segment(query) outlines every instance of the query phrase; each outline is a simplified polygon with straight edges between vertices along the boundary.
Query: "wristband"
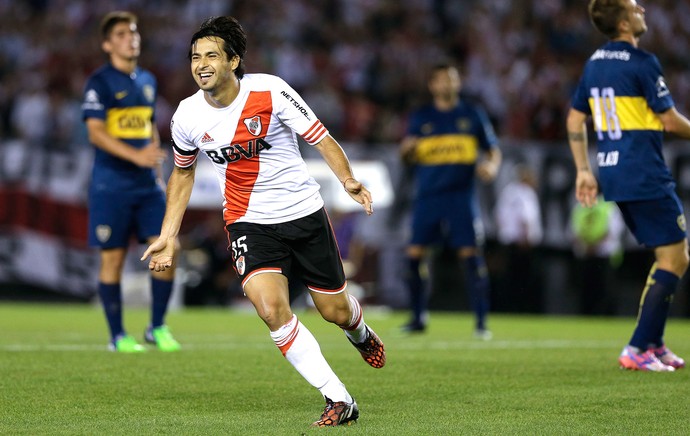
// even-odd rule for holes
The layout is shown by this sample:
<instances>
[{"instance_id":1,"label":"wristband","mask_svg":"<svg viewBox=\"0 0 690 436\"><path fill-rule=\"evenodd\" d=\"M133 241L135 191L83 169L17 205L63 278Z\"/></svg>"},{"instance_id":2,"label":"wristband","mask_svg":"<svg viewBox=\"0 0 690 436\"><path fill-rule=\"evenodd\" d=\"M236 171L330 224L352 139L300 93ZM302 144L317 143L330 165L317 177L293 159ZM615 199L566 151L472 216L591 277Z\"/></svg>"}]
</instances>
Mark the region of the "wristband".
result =
<instances>
[{"instance_id":1,"label":"wristband","mask_svg":"<svg viewBox=\"0 0 690 436\"><path fill-rule=\"evenodd\" d=\"M346 179L342 182L342 184L345 190L347 190L346 186L345 186L347 181L349 180L353 180L357 181L354 178L350 177Z\"/></svg>"}]
</instances>

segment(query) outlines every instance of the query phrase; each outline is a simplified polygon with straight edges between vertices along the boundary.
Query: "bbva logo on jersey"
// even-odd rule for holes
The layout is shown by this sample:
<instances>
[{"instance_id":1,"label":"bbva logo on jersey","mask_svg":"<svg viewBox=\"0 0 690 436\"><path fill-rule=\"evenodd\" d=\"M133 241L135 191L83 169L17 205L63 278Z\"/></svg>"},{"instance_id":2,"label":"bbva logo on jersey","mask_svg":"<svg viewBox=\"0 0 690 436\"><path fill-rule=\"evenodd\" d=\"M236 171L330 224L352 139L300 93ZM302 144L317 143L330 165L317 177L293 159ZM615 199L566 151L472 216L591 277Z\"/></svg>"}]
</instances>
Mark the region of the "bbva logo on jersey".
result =
<instances>
[{"instance_id":1,"label":"bbva logo on jersey","mask_svg":"<svg viewBox=\"0 0 690 436\"><path fill-rule=\"evenodd\" d=\"M216 150L205 150L205 152L210 159L215 163L222 164L235 162L243 158L251 159L259 155L264 150L269 150L272 146L262 138L258 138L255 140L250 140L244 145L238 143L229 145Z\"/></svg>"},{"instance_id":2,"label":"bbva logo on jersey","mask_svg":"<svg viewBox=\"0 0 690 436\"><path fill-rule=\"evenodd\" d=\"M252 116L254 117L243 119L244 123L250 133L255 136L259 136L261 134L262 126L261 120L259 116Z\"/></svg>"}]
</instances>

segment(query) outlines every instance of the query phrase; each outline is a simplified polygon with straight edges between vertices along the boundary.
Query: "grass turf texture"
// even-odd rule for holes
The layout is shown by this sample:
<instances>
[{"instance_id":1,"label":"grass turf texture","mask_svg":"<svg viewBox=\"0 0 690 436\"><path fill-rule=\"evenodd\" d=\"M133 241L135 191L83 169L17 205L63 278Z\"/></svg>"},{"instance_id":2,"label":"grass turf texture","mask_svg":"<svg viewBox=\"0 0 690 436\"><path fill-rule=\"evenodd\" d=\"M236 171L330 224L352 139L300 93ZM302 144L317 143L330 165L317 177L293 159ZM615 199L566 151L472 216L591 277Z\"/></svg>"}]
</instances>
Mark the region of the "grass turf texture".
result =
<instances>
[{"instance_id":1,"label":"grass turf texture","mask_svg":"<svg viewBox=\"0 0 690 436\"><path fill-rule=\"evenodd\" d=\"M407 314L365 311L365 317L387 345L388 365L380 370L369 368L339 330L312 313L297 313L318 339L328 361L358 401L362 413L359 422L349 427L316 430L308 427L322 412L324 403L317 390L308 385L275 348L264 325L253 312L215 309L172 312L167 321L184 349L178 353L150 352L134 356L106 352L106 325L99 308L89 306L1 304L0 317L0 434L25 435L154 435L290 435L328 431L340 434L406 435L481 434L687 434L690 368L667 374L619 371L616 358L632 331L635 318L595 318L492 315L491 324L495 339L487 343L472 339L471 320L467 314L433 313L428 334L409 336L397 333ZM671 319L665 336L672 349L681 356L690 357L689 320ZM127 308L124 319L130 333L140 339L148 317L146 310Z\"/></svg>"}]
</instances>

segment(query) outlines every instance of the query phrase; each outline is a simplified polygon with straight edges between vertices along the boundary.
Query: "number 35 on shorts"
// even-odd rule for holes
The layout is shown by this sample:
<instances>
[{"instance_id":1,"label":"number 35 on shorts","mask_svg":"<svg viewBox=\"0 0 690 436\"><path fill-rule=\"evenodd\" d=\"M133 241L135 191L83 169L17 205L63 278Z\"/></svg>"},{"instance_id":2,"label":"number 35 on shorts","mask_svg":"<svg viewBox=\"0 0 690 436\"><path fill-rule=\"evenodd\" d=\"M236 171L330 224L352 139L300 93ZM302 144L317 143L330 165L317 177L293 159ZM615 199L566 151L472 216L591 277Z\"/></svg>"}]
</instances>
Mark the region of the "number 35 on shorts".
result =
<instances>
[{"instance_id":1,"label":"number 35 on shorts","mask_svg":"<svg viewBox=\"0 0 690 436\"><path fill-rule=\"evenodd\" d=\"M246 240L246 236L242 236L231 242L231 247L233 255L233 259L238 260L242 255L248 251L248 248L245 242Z\"/></svg>"}]
</instances>

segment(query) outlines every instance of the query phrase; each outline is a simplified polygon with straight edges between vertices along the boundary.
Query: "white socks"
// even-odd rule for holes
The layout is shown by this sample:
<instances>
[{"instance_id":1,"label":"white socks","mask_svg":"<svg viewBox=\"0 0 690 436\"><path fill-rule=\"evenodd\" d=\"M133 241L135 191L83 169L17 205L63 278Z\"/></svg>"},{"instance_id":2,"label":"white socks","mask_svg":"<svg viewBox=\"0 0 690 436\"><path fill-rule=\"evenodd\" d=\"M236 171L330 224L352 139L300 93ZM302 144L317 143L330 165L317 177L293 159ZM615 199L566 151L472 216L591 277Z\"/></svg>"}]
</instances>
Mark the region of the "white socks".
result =
<instances>
[{"instance_id":1,"label":"white socks","mask_svg":"<svg viewBox=\"0 0 690 436\"><path fill-rule=\"evenodd\" d=\"M286 358L309 383L320 391L323 396L328 398L335 402L342 401L351 403L352 399L345 387L332 370L322 354L318 343L309 330L293 315L290 321L274 332L270 332L271 337Z\"/></svg>"},{"instance_id":2,"label":"white socks","mask_svg":"<svg viewBox=\"0 0 690 436\"><path fill-rule=\"evenodd\" d=\"M364 342L366 339L366 325L363 320L363 316L361 306L356 298L349 294L348 296L352 310L352 317L347 326L340 326L351 341L357 344Z\"/></svg>"}]
</instances>

